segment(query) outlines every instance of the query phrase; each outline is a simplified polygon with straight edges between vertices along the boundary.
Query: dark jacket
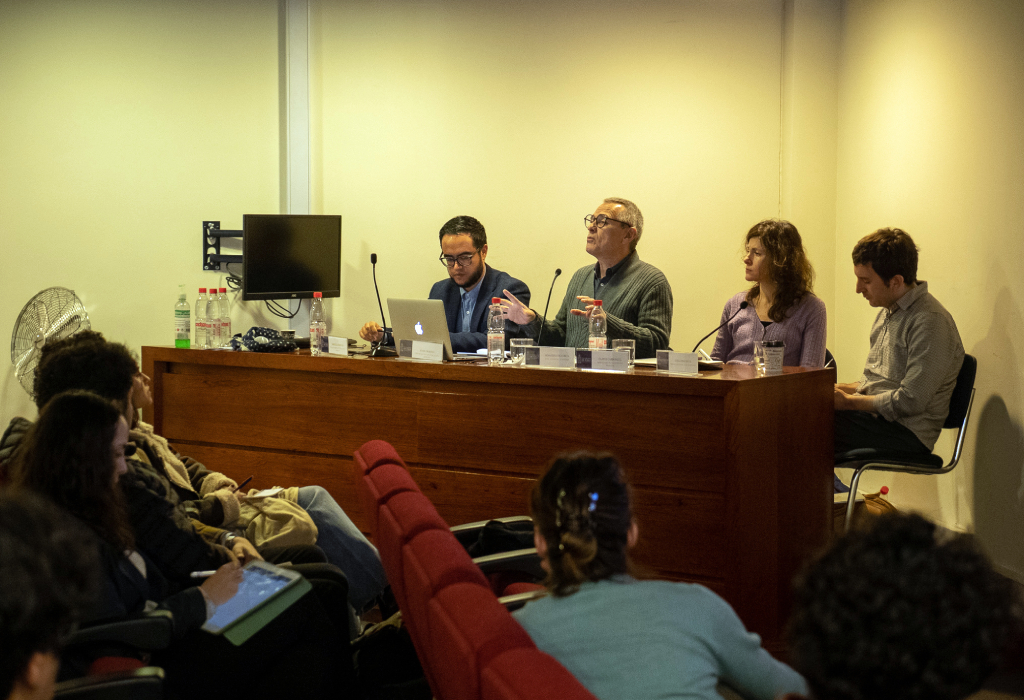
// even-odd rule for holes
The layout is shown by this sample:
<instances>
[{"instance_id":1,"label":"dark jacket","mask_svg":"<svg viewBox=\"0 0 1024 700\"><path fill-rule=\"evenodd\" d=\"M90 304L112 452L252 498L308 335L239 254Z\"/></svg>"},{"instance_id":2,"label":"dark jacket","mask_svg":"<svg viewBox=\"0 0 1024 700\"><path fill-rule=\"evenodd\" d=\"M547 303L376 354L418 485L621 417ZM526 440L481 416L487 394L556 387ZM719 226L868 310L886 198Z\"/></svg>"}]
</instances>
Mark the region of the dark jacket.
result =
<instances>
[{"instance_id":1,"label":"dark jacket","mask_svg":"<svg viewBox=\"0 0 1024 700\"><path fill-rule=\"evenodd\" d=\"M434 283L429 295L429 299L440 299L443 303L453 352L474 352L487 346L487 313L493 297L505 298L503 290L507 289L523 303L529 306L530 294L528 286L521 281L488 265L471 318L470 332L457 332L461 325L460 321L461 301L460 288L450 278ZM526 331L516 324L506 321L506 347L509 339L515 337L525 337Z\"/></svg>"}]
</instances>

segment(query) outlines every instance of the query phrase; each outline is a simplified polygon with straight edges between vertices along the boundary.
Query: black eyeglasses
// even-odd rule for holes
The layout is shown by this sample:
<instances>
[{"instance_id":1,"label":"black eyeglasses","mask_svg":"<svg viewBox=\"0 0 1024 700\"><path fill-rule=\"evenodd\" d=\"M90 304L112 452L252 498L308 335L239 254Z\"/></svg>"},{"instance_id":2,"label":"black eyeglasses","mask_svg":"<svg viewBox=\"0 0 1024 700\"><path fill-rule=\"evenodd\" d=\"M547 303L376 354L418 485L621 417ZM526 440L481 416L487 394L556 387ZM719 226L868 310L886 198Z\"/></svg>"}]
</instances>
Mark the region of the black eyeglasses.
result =
<instances>
[{"instance_id":1,"label":"black eyeglasses","mask_svg":"<svg viewBox=\"0 0 1024 700\"><path fill-rule=\"evenodd\" d=\"M466 253L455 256L447 256L443 254L439 257L439 261L447 268L452 269L457 264L461 267L467 267L471 262L473 258L479 251L479 250L472 253Z\"/></svg>"},{"instance_id":2,"label":"black eyeglasses","mask_svg":"<svg viewBox=\"0 0 1024 700\"><path fill-rule=\"evenodd\" d=\"M592 215L588 215L583 218L587 227L594 226L598 229L600 229L607 225L608 221L614 221L626 226L631 226L630 223L615 219L602 214L596 217Z\"/></svg>"}]
</instances>

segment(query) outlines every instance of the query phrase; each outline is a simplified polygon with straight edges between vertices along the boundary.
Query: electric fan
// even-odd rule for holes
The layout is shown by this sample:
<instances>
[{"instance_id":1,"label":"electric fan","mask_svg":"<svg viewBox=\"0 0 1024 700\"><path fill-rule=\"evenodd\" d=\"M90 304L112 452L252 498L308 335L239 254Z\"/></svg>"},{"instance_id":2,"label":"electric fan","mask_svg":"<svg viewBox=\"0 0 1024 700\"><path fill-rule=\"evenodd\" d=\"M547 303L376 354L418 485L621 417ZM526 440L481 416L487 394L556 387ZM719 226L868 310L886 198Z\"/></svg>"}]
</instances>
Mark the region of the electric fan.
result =
<instances>
[{"instance_id":1,"label":"electric fan","mask_svg":"<svg viewBox=\"0 0 1024 700\"><path fill-rule=\"evenodd\" d=\"M11 356L17 378L27 393L33 395L34 373L43 347L48 343L65 338L91 327L88 315L82 303L72 290L60 287L50 287L36 294L24 307L15 322L11 345Z\"/></svg>"}]
</instances>

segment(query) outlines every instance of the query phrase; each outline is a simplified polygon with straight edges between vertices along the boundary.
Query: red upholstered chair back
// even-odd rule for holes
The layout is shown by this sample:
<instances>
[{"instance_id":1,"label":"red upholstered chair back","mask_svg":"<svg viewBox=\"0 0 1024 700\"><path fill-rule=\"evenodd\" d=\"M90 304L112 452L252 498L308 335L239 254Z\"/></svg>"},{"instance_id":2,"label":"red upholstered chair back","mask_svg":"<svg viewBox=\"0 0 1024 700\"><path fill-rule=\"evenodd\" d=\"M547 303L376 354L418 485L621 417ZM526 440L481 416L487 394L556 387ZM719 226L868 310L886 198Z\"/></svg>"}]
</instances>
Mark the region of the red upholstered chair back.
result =
<instances>
[{"instance_id":1,"label":"red upholstered chair back","mask_svg":"<svg viewBox=\"0 0 1024 700\"><path fill-rule=\"evenodd\" d=\"M405 468L406 466L397 452L390 444L382 440L374 440L366 443L357 449L354 456L359 472L357 476L368 473L383 463L396 463Z\"/></svg>"},{"instance_id":2,"label":"red upholstered chair back","mask_svg":"<svg viewBox=\"0 0 1024 700\"><path fill-rule=\"evenodd\" d=\"M504 652L487 663L481 671L480 700L597 700L594 696L579 683L574 676L552 657L538 649L518 648Z\"/></svg>"},{"instance_id":3,"label":"red upholstered chair back","mask_svg":"<svg viewBox=\"0 0 1024 700\"><path fill-rule=\"evenodd\" d=\"M430 501L417 490L413 492L408 491L395 494L385 503L379 506L377 528L374 534L374 540L379 552L390 584L400 609L405 610L408 605L402 567L402 546L423 530L436 529L448 532L448 525L439 516Z\"/></svg>"},{"instance_id":4,"label":"red upholstered chair back","mask_svg":"<svg viewBox=\"0 0 1024 700\"><path fill-rule=\"evenodd\" d=\"M511 649L536 648L529 636L497 600L488 586L470 583L457 583L443 589L428 603L428 622L426 654L426 663L431 666L436 685L433 689L436 698L480 699L480 673L492 659Z\"/></svg>"}]
</instances>

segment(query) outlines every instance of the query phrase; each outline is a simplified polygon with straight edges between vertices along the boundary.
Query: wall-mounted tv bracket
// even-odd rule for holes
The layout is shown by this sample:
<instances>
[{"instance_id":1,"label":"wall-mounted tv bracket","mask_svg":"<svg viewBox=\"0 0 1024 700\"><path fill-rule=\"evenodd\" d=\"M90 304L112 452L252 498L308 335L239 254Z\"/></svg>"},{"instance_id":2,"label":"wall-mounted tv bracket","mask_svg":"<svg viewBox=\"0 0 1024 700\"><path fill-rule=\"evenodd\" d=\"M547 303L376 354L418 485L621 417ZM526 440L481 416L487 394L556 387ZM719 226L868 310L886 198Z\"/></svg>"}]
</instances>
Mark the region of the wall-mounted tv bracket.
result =
<instances>
[{"instance_id":1,"label":"wall-mounted tv bracket","mask_svg":"<svg viewBox=\"0 0 1024 700\"><path fill-rule=\"evenodd\" d=\"M244 235L242 230L220 230L220 221L203 221L202 248L203 269L207 271L221 271L221 263L242 263L243 255L220 255L222 237L240 238Z\"/></svg>"}]
</instances>

